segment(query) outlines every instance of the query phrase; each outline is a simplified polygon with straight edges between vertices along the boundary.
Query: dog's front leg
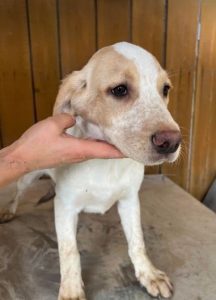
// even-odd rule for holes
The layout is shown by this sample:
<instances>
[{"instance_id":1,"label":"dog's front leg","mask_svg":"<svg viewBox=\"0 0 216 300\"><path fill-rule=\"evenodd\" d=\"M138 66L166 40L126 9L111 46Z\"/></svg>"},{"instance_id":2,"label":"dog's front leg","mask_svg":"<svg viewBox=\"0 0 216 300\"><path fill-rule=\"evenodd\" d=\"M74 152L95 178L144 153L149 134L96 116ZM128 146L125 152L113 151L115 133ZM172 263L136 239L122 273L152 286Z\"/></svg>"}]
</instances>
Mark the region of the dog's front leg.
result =
<instances>
[{"instance_id":1,"label":"dog's front leg","mask_svg":"<svg viewBox=\"0 0 216 300\"><path fill-rule=\"evenodd\" d=\"M63 200L56 196L55 201L55 221L58 243L60 262L61 282L59 294L59 300L82 300L86 299L83 289L83 284L81 274L80 255L77 246L76 235L77 229L78 215L75 211L70 205L70 200L66 205L65 199Z\"/></svg>"},{"instance_id":2,"label":"dog's front leg","mask_svg":"<svg viewBox=\"0 0 216 300\"><path fill-rule=\"evenodd\" d=\"M135 273L138 280L143 286L147 289L148 293L155 297L160 295L165 298L169 298L172 294L172 286L169 279L164 272L162 272L154 267L148 257L146 252L141 224L140 213L140 206L139 199L137 193L128 198L120 200L118 203L118 210L123 228L128 242L129 251L129 255L131 259L135 269Z\"/></svg>"}]
</instances>

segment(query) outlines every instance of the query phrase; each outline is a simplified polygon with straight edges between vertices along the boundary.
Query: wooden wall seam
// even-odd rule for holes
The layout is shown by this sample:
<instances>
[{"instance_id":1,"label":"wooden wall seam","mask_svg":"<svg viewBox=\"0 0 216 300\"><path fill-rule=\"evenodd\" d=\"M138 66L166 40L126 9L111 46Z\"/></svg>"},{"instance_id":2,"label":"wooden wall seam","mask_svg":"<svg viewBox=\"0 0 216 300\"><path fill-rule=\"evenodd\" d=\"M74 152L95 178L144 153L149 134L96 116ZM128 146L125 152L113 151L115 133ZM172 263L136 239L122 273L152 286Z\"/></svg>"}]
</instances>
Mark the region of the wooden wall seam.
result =
<instances>
[{"instance_id":1,"label":"wooden wall seam","mask_svg":"<svg viewBox=\"0 0 216 300\"><path fill-rule=\"evenodd\" d=\"M58 58L59 68L59 72L60 80L62 79L63 75L61 60L61 38L60 31L61 33L60 28L60 17L59 12L60 8L59 8L60 6L59 1L61 0L56 0L56 12L57 28L57 35L58 51Z\"/></svg>"},{"instance_id":2,"label":"wooden wall seam","mask_svg":"<svg viewBox=\"0 0 216 300\"><path fill-rule=\"evenodd\" d=\"M195 122L194 124L195 114L195 109L197 92L198 74L198 67L200 51L200 43L201 23L201 18L202 8L201 1L203 0L198 0L199 5L199 9L197 21L197 25L196 44L195 51L196 59L195 61L194 76L192 98L191 118L190 127L189 143L188 154L187 176L186 184L185 187L187 191L189 191L191 183L191 170L192 162L193 148L194 130Z\"/></svg>"},{"instance_id":3,"label":"wooden wall seam","mask_svg":"<svg viewBox=\"0 0 216 300\"><path fill-rule=\"evenodd\" d=\"M169 4L168 0L165 0L164 11L164 37L163 54L163 61L162 65L166 70L167 60L166 62L167 56L167 41L168 25L168 18L169 8Z\"/></svg>"},{"instance_id":4,"label":"wooden wall seam","mask_svg":"<svg viewBox=\"0 0 216 300\"><path fill-rule=\"evenodd\" d=\"M33 67L32 49L31 38L30 27L29 10L29 5L28 1L30 0L25 0L26 4L26 13L27 31L28 38L29 54L30 70L31 78L32 96L34 120L34 122L36 122L38 121L36 109L35 88L34 80Z\"/></svg>"},{"instance_id":5,"label":"wooden wall seam","mask_svg":"<svg viewBox=\"0 0 216 300\"><path fill-rule=\"evenodd\" d=\"M164 7L164 32L163 36L164 34L163 51L162 66L166 71L166 64L167 48L167 39L168 23L168 0L165 0ZM158 169L158 173L160 174L164 173L162 171L162 165L159 165Z\"/></svg>"},{"instance_id":6,"label":"wooden wall seam","mask_svg":"<svg viewBox=\"0 0 216 300\"><path fill-rule=\"evenodd\" d=\"M129 17L129 33L128 40L131 44L132 43L132 39L133 27L133 0L129 0L129 7L128 5L129 13L128 11Z\"/></svg>"},{"instance_id":7,"label":"wooden wall seam","mask_svg":"<svg viewBox=\"0 0 216 300\"><path fill-rule=\"evenodd\" d=\"M95 0L95 5L94 3L95 9L95 48L97 52L98 49L98 0Z\"/></svg>"}]
</instances>

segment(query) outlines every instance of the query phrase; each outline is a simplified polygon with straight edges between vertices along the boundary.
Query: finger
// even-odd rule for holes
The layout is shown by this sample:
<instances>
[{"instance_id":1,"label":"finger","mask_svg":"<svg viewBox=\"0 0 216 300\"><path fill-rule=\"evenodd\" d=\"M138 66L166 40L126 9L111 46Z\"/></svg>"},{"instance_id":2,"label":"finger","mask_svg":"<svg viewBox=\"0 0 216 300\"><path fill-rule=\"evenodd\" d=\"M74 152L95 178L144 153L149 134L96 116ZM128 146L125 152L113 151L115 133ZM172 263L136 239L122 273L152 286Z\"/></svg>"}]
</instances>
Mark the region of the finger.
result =
<instances>
[{"instance_id":1,"label":"finger","mask_svg":"<svg viewBox=\"0 0 216 300\"><path fill-rule=\"evenodd\" d=\"M66 129L73 126L76 122L75 118L72 116L66 113L60 113L62 114L57 114L54 116L52 118L53 121L56 122L59 127L60 130Z\"/></svg>"},{"instance_id":2,"label":"finger","mask_svg":"<svg viewBox=\"0 0 216 300\"><path fill-rule=\"evenodd\" d=\"M79 140L80 146L80 148L82 155L83 156L87 158L121 158L125 156L115 147L114 146L104 142L100 142L88 140Z\"/></svg>"}]
</instances>

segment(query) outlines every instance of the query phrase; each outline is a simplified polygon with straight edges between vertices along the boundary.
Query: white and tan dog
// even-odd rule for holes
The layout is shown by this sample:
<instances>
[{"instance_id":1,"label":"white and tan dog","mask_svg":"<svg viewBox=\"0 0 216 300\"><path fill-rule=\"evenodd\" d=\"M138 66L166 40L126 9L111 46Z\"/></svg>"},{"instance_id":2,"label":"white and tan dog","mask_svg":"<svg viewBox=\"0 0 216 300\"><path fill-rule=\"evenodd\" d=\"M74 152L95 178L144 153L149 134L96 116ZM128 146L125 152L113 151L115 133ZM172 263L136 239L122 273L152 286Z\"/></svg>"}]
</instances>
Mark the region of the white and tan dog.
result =
<instances>
[{"instance_id":1,"label":"white and tan dog","mask_svg":"<svg viewBox=\"0 0 216 300\"><path fill-rule=\"evenodd\" d=\"M71 134L78 137L100 139L115 145L128 158L120 159L96 159L76 164L63 166L54 170L48 171L56 183L55 212L55 218L59 249L61 274L61 283L59 295L59 300L80 299L85 299L81 274L80 257L77 245L76 236L78 216L81 211L93 213L104 213L117 202L118 210L123 228L128 242L129 254L135 269L136 276L141 285L153 296L171 297L172 286L166 274L155 268L147 256L144 243L140 217L140 207L138 194L144 175L144 165L152 165L175 161L179 155L181 138L179 127L173 119L167 109L168 99L168 94L171 84L166 73L151 54L139 47L125 42L121 42L100 50L93 56L82 70L74 72L64 79L58 94L54 109L54 114L65 111L76 116L76 125L69 130ZM25 179L18 184L22 189L29 180ZM17 206L15 202L13 209Z\"/></svg>"}]
</instances>

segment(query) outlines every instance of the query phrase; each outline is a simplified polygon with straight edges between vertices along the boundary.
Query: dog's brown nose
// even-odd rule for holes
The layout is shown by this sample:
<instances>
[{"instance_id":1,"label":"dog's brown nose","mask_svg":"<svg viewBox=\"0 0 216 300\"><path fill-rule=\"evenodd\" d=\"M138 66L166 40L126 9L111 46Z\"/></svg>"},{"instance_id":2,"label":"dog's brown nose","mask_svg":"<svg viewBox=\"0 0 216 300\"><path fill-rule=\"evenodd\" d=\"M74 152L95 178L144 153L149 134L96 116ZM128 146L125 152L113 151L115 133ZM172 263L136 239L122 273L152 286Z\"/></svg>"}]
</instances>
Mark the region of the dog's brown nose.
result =
<instances>
[{"instance_id":1,"label":"dog's brown nose","mask_svg":"<svg viewBox=\"0 0 216 300\"><path fill-rule=\"evenodd\" d=\"M174 153L178 148L181 142L181 135L180 131L175 131L171 130L169 131L161 131L157 132L151 137L152 141L152 143L156 151L161 154L165 154Z\"/></svg>"}]
</instances>

